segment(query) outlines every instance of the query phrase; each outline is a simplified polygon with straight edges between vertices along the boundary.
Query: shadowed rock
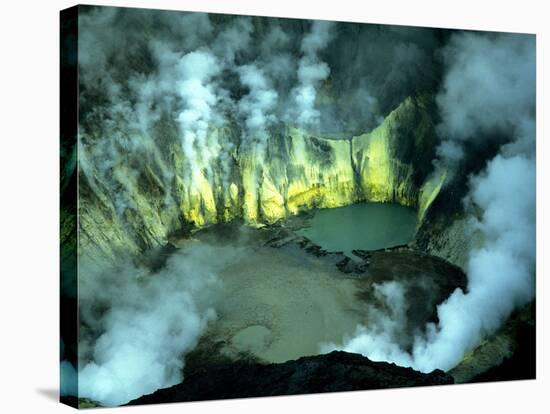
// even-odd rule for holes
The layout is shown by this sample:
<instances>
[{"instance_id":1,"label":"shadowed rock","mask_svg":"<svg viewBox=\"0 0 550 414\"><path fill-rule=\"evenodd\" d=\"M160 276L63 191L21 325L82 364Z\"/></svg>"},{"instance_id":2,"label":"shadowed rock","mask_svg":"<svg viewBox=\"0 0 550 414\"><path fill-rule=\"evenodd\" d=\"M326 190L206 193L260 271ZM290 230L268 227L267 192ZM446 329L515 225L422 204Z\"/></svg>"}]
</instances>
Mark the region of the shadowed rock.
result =
<instances>
[{"instance_id":1,"label":"shadowed rock","mask_svg":"<svg viewBox=\"0 0 550 414\"><path fill-rule=\"evenodd\" d=\"M347 391L419 386L453 384L453 378L439 369L427 374L383 362L374 362L358 354L335 351L329 354L299 358L299 359L278 364L257 364L235 363L221 366L189 376L181 383L170 388L162 389L132 401L128 405L238 398Z\"/></svg>"}]
</instances>

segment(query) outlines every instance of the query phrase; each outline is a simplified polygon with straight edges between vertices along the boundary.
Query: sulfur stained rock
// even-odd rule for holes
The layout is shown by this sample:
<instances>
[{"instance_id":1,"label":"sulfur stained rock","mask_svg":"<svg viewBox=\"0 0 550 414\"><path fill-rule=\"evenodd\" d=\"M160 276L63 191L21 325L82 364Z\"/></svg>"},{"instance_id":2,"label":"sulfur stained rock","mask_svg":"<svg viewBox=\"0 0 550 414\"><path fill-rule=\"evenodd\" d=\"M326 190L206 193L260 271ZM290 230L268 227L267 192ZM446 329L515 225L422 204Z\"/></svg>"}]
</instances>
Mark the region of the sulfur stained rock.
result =
<instances>
[{"instance_id":1,"label":"sulfur stained rock","mask_svg":"<svg viewBox=\"0 0 550 414\"><path fill-rule=\"evenodd\" d=\"M217 146L207 151L208 157L191 162L183 151L175 132L164 129L159 143L138 152L109 161L110 174L107 180L100 170L105 166L89 162L87 152L81 154L83 167L80 171L80 254L116 259L118 251L135 255L167 243L169 235L185 227L199 228L240 218L250 225L258 227L315 208L335 208L362 201L394 202L418 208L420 222L439 192L446 176L442 171L431 174L431 157L435 136L429 108L423 98L407 98L371 132L345 139L314 136L289 125L283 125L273 131L259 150L257 146L241 146L238 132L230 127L212 129L210 138ZM229 147L225 152L219 149L223 145Z\"/></svg>"}]
</instances>

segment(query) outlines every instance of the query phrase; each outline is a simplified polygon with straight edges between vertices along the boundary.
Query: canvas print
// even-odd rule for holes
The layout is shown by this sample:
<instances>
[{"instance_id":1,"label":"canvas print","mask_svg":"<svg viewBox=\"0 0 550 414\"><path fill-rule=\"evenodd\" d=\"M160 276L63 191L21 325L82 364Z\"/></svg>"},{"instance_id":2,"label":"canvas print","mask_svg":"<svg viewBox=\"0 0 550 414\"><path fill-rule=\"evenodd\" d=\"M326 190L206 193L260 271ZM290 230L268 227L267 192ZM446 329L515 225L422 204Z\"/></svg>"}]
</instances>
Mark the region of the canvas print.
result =
<instances>
[{"instance_id":1,"label":"canvas print","mask_svg":"<svg viewBox=\"0 0 550 414\"><path fill-rule=\"evenodd\" d=\"M81 408L453 384L535 378L535 202L536 40L533 34L507 33L126 8L77 6L61 12L61 402Z\"/></svg>"}]
</instances>

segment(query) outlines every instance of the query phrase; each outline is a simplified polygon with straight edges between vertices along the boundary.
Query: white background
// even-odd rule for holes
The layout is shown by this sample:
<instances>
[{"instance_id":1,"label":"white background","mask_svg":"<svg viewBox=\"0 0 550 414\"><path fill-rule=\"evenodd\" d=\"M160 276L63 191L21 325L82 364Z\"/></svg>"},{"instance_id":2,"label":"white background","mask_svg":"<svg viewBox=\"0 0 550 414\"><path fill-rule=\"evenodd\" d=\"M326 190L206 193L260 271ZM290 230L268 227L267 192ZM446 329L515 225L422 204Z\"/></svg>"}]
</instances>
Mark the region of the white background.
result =
<instances>
[{"instance_id":1,"label":"white background","mask_svg":"<svg viewBox=\"0 0 550 414\"><path fill-rule=\"evenodd\" d=\"M0 411L5 413L20 412L69 412L70 408L57 404L58 362L58 110L58 50L59 10L75 3L61 0L35 1L2 1L0 49L0 129L0 264L1 285L0 314ZM117 408L116 413L187 412L193 413L226 412L293 412L297 411L342 412L464 412L550 412L548 359L541 353L543 341L548 346L548 327L545 323L547 286L544 282L548 272L547 219L543 216L548 204L548 147L543 126L547 112L548 82L541 77L548 73L548 30L550 13L544 9L545 1L468 1L383 0L379 1L339 0L326 4L310 0L251 0L107 1L101 4L312 18L412 25L537 33L538 86L537 153L538 240L537 247L537 323L538 329L537 380L533 381L329 394L315 396L270 398L126 408Z\"/></svg>"}]
</instances>

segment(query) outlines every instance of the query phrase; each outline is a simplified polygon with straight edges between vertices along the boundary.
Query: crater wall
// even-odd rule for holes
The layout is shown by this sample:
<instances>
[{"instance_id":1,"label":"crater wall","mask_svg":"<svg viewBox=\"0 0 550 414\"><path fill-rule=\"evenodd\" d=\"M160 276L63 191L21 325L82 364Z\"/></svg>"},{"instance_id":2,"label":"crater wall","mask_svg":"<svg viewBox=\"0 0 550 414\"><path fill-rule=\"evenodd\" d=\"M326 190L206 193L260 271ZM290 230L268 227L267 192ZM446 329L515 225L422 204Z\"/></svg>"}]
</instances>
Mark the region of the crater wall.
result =
<instances>
[{"instance_id":1,"label":"crater wall","mask_svg":"<svg viewBox=\"0 0 550 414\"><path fill-rule=\"evenodd\" d=\"M263 145L244 146L237 130L227 127L210 131L214 143L223 142L233 147L229 157L219 151L190 176L190 164L169 121L159 127L158 138L141 152L131 152L110 162L106 181L104 166L90 163L86 148L79 146L79 192L80 253L93 257L114 257L120 252L135 254L166 244L171 236L182 235L194 229L239 218L252 225L261 226L312 208L334 208L361 201L394 202L419 209L419 223L438 193L445 176L443 172L431 173L435 133L429 99L420 97L406 99L373 130L361 135L338 139L327 136L314 136L303 130L287 125L273 131ZM215 149L209 148L209 154L216 153Z\"/></svg>"}]
</instances>

